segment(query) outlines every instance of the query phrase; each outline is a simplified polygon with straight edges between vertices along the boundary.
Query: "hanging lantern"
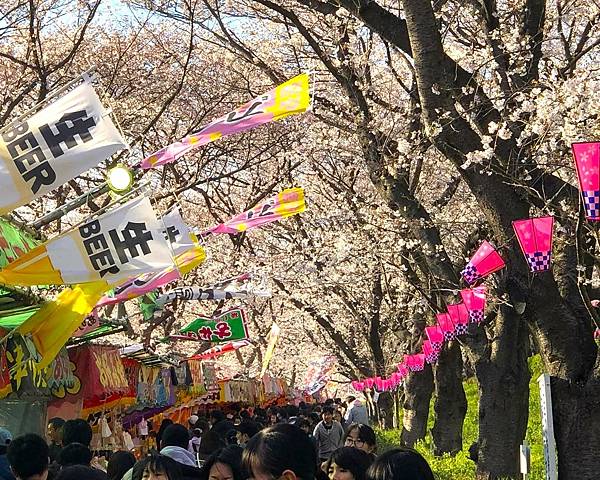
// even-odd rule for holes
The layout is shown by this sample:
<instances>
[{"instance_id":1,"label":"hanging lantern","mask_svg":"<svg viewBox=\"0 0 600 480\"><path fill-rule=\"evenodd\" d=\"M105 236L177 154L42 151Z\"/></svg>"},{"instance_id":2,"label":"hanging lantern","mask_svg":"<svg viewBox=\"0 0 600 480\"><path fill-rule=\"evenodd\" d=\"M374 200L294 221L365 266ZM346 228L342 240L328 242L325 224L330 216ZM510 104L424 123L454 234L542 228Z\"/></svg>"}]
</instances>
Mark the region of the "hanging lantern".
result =
<instances>
[{"instance_id":1,"label":"hanging lantern","mask_svg":"<svg viewBox=\"0 0 600 480\"><path fill-rule=\"evenodd\" d=\"M373 378L368 378L364 381L366 388L371 389L372 389L375 384L375 379Z\"/></svg>"},{"instance_id":2,"label":"hanging lantern","mask_svg":"<svg viewBox=\"0 0 600 480\"><path fill-rule=\"evenodd\" d=\"M425 332L427 336L431 346L435 352L440 352L442 348L444 340L444 334L440 327L436 325L437 326L431 326L425 327Z\"/></svg>"},{"instance_id":3,"label":"hanging lantern","mask_svg":"<svg viewBox=\"0 0 600 480\"><path fill-rule=\"evenodd\" d=\"M401 384L403 378L402 374L398 372L394 372L391 376L392 381L394 386L394 388Z\"/></svg>"},{"instance_id":4,"label":"hanging lantern","mask_svg":"<svg viewBox=\"0 0 600 480\"><path fill-rule=\"evenodd\" d=\"M550 216L513 221L513 228L519 241L520 246L532 272L541 272L549 270L551 262L552 248L552 240L554 217Z\"/></svg>"},{"instance_id":5,"label":"hanging lantern","mask_svg":"<svg viewBox=\"0 0 600 480\"><path fill-rule=\"evenodd\" d=\"M470 260L461 273L466 282L471 285L483 278L505 267L505 264L503 259L495 249L488 241L484 241Z\"/></svg>"},{"instance_id":6,"label":"hanging lantern","mask_svg":"<svg viewBox=\"0 0 600 480\"><path fill-rule=\"evenodd\" d=\"M445 341L449 341L454 340L456 335L455 332L455 327L449 314L446 313L436 314L438 325L443 333L444 339Z\"/></svg>"},{"instance_id":7,"label":"hanging lantern","mask_svg":"<svg viewBox=\"0 0 600 480\"><path fill-rule=\"evenodd\" d=\"M375 386L378 391L382 391L383 389L383 381L381 377L377 376L376 378L375 376Z\"/></svg>"},{"instance_id":8,"label":"hanging lantern","mask_svg":"<svg viewBox=\"0 0 600 480\"><path fill-rule=\"evenodd\" d=\"M425 340L423 343L422 347L422 351L425 356L427 363L431 364L437 362L439 355L438 351L435 351L432 346L429 340Z\"/></svg>"},{"instance_id":9,"label":"hanging lantern","mask_svg":"<svg viewBox=\"0 0 600 480\"><path fill-rule=\"evenodd\" d=\"M351 384L354 390L359 391L365 390L364 389L364 382L354 381L352 381Z\"/></svg>"},{"instance_id":10,"label":"hanging lantern","mask_svg":"<svg viewBox=\"0 0 600 480\"><path fill-rule=\"evenodd\" d=\"M413 372L420 371L424 370L425 360L425 354L415 354L406 356L405 356L409 370Z\"/></svg>"},{"instance_id":11,"label":"hanging lantern","mask_svg":"<svg viewBox=\"0 0 600 480\"><path fill-rule=\"evenodd\" d=\"M486 286L481 286L471 289L467 289L461 290L460 294L467 309L468 309L470 322L478 325L482 323L484 319L484 314L486 303Z\"/></svg>"},{"instance_id":12,"label":"hanging lantern","mask_svg":"<svg viewBox=\"0 0 600 480\"><path fill-rule=\"evenodd\" d=\"M409 371L409 370L405 360L404 362L403 362L397 365L398 373L402 376L400 377L404 378L408 375ZM405 359L406 361L406 356L405 355Z\"/></svg>"},{"instance_id":13,"label":"hanging lantern","mask_svg":"<svg viewBox=\"0 0 600 480\"><path fill-rule=\"evenodd\" d=\"M572 150L577 171L580 189L585 207L586 217L589 221L600 221L600 143L596 142L582 142L572 144Z\"/></svg>"},{"instance_id":14,"label":"hanging lantern","mask_svg":"<svg viewBox=\"0 0 600 480\"><path fill-rule=\"evenodd\" d=\"M467 333L468 326L469 320L469 311L464 303L460 303L458 304L448 305L447 309L451 319L455 326L455 331L456 335L463 335Z\"/></svg>"}]
</instances>

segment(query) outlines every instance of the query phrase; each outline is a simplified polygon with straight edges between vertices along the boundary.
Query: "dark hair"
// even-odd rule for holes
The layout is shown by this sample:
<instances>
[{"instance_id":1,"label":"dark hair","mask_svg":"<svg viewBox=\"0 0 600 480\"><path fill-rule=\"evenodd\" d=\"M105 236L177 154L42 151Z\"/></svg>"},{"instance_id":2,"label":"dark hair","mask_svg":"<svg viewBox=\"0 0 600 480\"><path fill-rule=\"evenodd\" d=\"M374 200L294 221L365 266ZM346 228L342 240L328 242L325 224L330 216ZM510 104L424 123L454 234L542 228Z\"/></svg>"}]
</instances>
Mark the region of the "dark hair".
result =
<instances>
[{"instance_id":1,"label":"dark hair","mask_svg":"<svg viewBox=\"0 0 600 480\"><path fill-rule=\"evenodd\" d=\"M209 414L209 419L214 419L216 423L217 422L225 420L225 414L220 410L212 410Z\"/></svg>"},{"instance_id":2,"label":"dark hair","mask_svg":"<svg viewBox=\"0 0 600 480\"><path fill-rule=\"evenodd\" d=\"M242 464L242 455L243 449L237 445L230 445L225 448L219 450L212 454L206 461L201 468L199 476L200 480L208 480L210 475L210 471L213 465L220 463L224 464L230 467L233 474L233 480L243 480L248 477L242 476L241 462Z\"/></svg>"},{"instance_id":3,"label":"dark hair","mask_svg":"<svg viewBox=\"0 0 600 480\"><path fill-rule=\"evenodd\" d=\"M356 397L352 395L348 395L346 398L346 402L349 403L350 403L356 400Z\"/></svg>"},{"instance_id":4,"label":"dark hair","mask_svg":"<svg viewBox=\"0 0 600 480\"><path fill-rule=\"evenodd\" d=\"M168 480L178 480L181 476L181 469L178 463L169 457L162 455L151 455L141 460L134 465L132 475L132 480L142 480L145 471L148 470L153 473L166 473Z\"/></svg>"},{"instance_id":5,"label":"dark hair","mask_svg":"<svg viewBox=\"0 0 600 480\"><path fill-rule=\"evenodd\" d=\"M75 419L66 421L63 426L63 445L66 446L72 443L79 443L89 447L92 437L92 430L89 424L84 419Z\"/></svg>"},{"instance_id":6,"label":"dark hair","mask_svg":"<svg viewBox=\"0 0 600 480\"><path fill-rule=\"evenodd\" d=\"M171 424L164 430L161 441L161 449L168 446L177 446L182 448L187 449L190 438L188 429L184 426L180 424Z\"/></svg>"},{"instance_id":7,"label":"dark hair","mask_svg":"<svg viewBox=\"0 0 600 480\"><path fill-rule=\"evenodd\" d=\"M249 420L245 420L235 427L237 431L241 432L242 434L246 434L250 439L260 431L259 425L254 422Z\"/></svg>"},{"instance_id":8,"label":"dark hair","mask_svg":"<svg viewBox=\"0 0 600 480\"><path fill-rule=\"evenodd\" d=\"M162 447L161 445L162 441L162 437L167 427L173 424L173 420L166 418L168 419L163 419L159 427L158 433L156 435L157 440L157 444L159 451Z\"/></svg>"},{"instance_id":9,"label":"dark hair","mask_svg":"<svg viewBox=\"0 0 600 480\"><path fill-rule=\"evenodd\" d=\"M61 469L55 480L106 480L106 475L101 471L93 468L89 466L77 465L72 466Z\"/></svg>"},{"instance_id":10,"label":"dark hair","mask_svg":"<svg viewBox=\"0 0 600 480\"><path fill-rule=\"evenodd\" d=\"M278 424L261 431L249 441L243 454L242 463L245 478L254 477L254 472L258 471L276 478L280 477L285 470L292 470L300 480L313 480L315 476L317 460L315 449L310 439L306 433L295 425L285 424Z\"/></svg>"},{"instance_id":11,"label":"dark hair","mask_svg":"<svg viewBox=\"0 0 600 480\"><path fill-rule=\"evenodd\" d=\"M434 476L426 460L417 452L411 449L405 448L395 448L384 453L376 459L367 471L366 476L367 480L434 480Z\"/></svg>"},{"instance_id":12,"label":"dark hair","mask_svg":"<svg viewBox=\"0 0 600 480\"><path fill-rule=\"evenodd\" d=\"M49 456L49 448L45 440L37 434L26 434L15 439L8 445L7 452L7 458L10 465L16 476L23 480L35 475L43 474L48 468Z\"/></svg>"},{"instance_id":13,"label":"dark hair","mask_svg":"<svg viewBox=\"0 0 600 480\"><path fill-rule=\"evenodd\" d=\"M135 456L131 453L126 451L117 451L110 456L107 466L107 473L109 480L121 480L126 472L134 466L136 462Z\"/></svg>"},{"instance_id":14,"label":"dark hair","mask_svg":"<svg viewBox=\"0 0 600 480\"><path fill-rule=\"evenodd\" d=\"M358 439L369 445L376 447L377 443L376 435L373 429L369 426L364 424L358 423L352 423L347 429L343 439L344 443L354 429L358 429Z\"/></svg>"},{"instance_id":15,"label":"dark hair","mask_svg":"<svg viewBox=\"0 0 600 480\"><path fill-rule=\"evenodd\" d=\"M204 456L211 455L216 451L221 449L227 446L224 439L214 431L210 430L204 434L203 434L201 442L197 453L204 455Z\"/></svg>"},{"instance_id":16,"label":"dark hair","mask_svg":"<svg viewBox=\"0 0 600 480\"><path fill-rule=\"evenodd\" d=\"M326 413L333 414L334 412L334 411L333 407L326 405L328 406L324 406L322 410L322 414L328 414Z\"/></svg>"},{"instance_id":17,"label":"dark hair","mask_svg":"<svg viewBox=\"0 0 600 480\"><path fill-rule=\"evenodd\" d=\"M246 410L242 410L239 415L242 420L248 420L251 418L250 413Z\"/></svg>"},{"instance_id":18,"label":"dark hair","mask_svg":"<svg viewBox=\"0 0 600 480\"><path fill-rule=\"evenodd\" d=\"M48 425L52 425L55 429L59 429L63 427L66 422L65 421L65 420L59 417L54 417L48 420Z\"/></svg>"},{"instance_id":19,"label":"dark hair","mask_svg":"<svg viewBox=\"0 0 600 480\"><path fill-rule=\"evenodd\" d=\"M352 474L355 480L365 480L366 471L372 463L372 458L370 455L363 451L353 447L343 447L334 451L331 455L327 465L327 470L329 470L330 466L334 463L340 467L349 470Z\"/></svg>"},{"instance_id":20,"label":"dark hair","mask_svg":"<svg viewBox=\"0 0 600 480\"><path fill-rule=\"evenodd\" d=\"M66 467L76 465L82 465L89 466L93 457L92 453L88 447L80 443L70 443L61 450L58 457L58 462L62 467Z\"/></svg>"}]
</instances>

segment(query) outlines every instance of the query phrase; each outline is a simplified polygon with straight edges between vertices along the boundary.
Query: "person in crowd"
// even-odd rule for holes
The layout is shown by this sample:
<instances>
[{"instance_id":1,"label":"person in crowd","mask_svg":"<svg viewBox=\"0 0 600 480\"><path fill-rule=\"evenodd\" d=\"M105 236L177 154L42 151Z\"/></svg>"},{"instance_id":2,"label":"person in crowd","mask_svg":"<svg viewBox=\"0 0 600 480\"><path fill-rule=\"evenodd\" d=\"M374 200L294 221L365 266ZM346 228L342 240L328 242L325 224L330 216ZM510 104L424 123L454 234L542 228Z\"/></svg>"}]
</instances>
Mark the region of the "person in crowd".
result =
<instances>
[{"instance_id":1,"label":"person in crowd","mask_svg":"<svg viewBox=\"0 0 600 480\"><path fill-rule=\"evenodd\" d=\"M199 416L195 414L193 414L189 417L188 422L190 430L192 430L196 428L196 423L198 422L199 418Z\"/></svg>"},{"instance_id":2,"label":"person in crowd","mask_svg":"<svg viewBox=\"0 0 600 480\"><path fill-rule=\"evenodd\" d=\"M75 443L70 443L63 448L60 453L58 458L58 462L61 467L67 467L75 465L79 465L90 466L93 456L91 450L86 446L80 443L74 442Z\"/></svg>"},{"instance_id":3,"label":"person in crowd","mask_svg":"<svg viewBox=\"0 0 600 480\"><path fill-rule=\"evenodd\" d=\"M180 424L172 424L167 427L163 434L161 444L163 447L160 452L160 454L171 458L183 466L190 467L196 469L197 464L195 459L195 455L187 450L189 439L189 434L187 428ZM194 471L189 471L182 469L183 476L193 476Z\"/></svg>"},{"instance_id":4,"label":"person in crowd","mask_svg":"<svg viewBox=\"0 0 600 480\"><path fill-rule=\"evenodd\" d=\"M362 450L374 457L377 450L377 444L376 435L373 429L369 426L364 424L354 423L348 427L344 440L344 446L349 447L354 447Z\"/></svg>"},{"instance_id":5,"label":"person in crowd","mask_svg":"<svg viewBox=\"0 0 600 480\"><path fill-rule=\"evenodd\" d=\"M102 471L88 466L80 465L75 465L61 469L57 476L56 475L55 480L107 480L107 475Z\"/></svg>"},{"instance_id":6,"label":"person in crowd","mask_svg":"<svg viewBox=\"0 0 600 480\"><path fill-rule=\"evenodd\" d=\"M372 462L371 456L363 451L353 447L343 447L333 452L327 464L327 472L329 480L365 480L366 472Z\"/></svg>"},{"instance_id":7,"label":"person in crowd","mask_svg":"<svg viewBox=\"0 0 600 480\"><path fill-rule=\"evenodd\" d=\"M207 460L211 455L217 451L226 447L227 443L216 433L211 430L203 434L198 453L198 458L203 462Z\"/></svg>"},{"instance_id":8,"label":"person in crowd","mask_svg":"<svg viewBox=\"0 0 600 480\"><path fill-rule=\"evenodd\" d=\"M434 480L434 475L426 460L417 452L411 449L405 448L395 448L384 453L378 457L368 469L366 475L366 480Z\"/></svg>"},{"instance_id":9,"label":"person in crowd","mask_svg":"<svg viewBox=\"0 0 600 480\"><path fill-rule=\"evenodd\" d=\"M314 428L309 420L305 418L299 418L295 424L297 426L301 429L308 435L315 450L316 453L317 451L317 445L316 440L313 435Z\"/></svg>"},{"instance_id":10,"label":"person in crowd","mask_svg":"<svg viewBox=\"0 0 600 480\"><path fill-rule=\"evenodd\" d=\"M245 478L251 478L255 480L282 479L287 480L315 480L317 457L312 444L306 433L296 426L288 424L278 424L261 431L251 439L244 450L242 458L242 470Z\"/></svg>"},{"instance_id":11,"label":"person in crowd","mask_svg":"<svg viewBox=\"0 0 600 480\"><path fill-rule=\"evenodd\" d=\"M44 438L34 434L26 434L11 441L7 448L6 457L17 480L46 480L48 476L49 456L49 448Z\"/></svg>"},{"instance_id":12,"label":"person in crowd","mask_svg":"<svg viewBox=\"0 0 600 480\"><path fill-rule=\"evenodd\" d=\"M200 428L196 428L192 430L192 438L189 440L188 445L188 451L194 455L198 453L201 442L202 431Z\"/></svg>"},{"instance_id":13,"label":"person in crowd","mask_svg":"<svg viewBox=\"0 0 600 480\"><path fill-rule=\"evenodd\" d=\"M253 436L257 434L260 429L256 423L249 420L245 420L236 426L236 437L238 445L245 447L247 443Z\"/></svg>"},{"instance_id":14,"label":"person in crowd","mask_svg":"<svg viewBox=\"0 0 600 480\"><path fill-rule=\"evenodd\" d=\"M92 438L92 430L88 422L82 419L67 420L63 426L63 431L62 442L64 447L72 443L79 443L89 448Z\"/></svg>"},{"instance_id":15,"label":"person in crowd","mask_svg":"<svg viewBox=\"0 0 600 480\"><path fill-rule=\"evenodd\" d=\"M345 427L345 422L342 413L339 409L334 409L333 416L334 421L336 421L341 424L344 429Z\"/></svg>"},{"instance_id":16,"label":"person in crowd","mask_svg":"<svg viewBox=\"0 0 600 480\"><path fill-rule=\"evenodd\" d=\"M7 451L10 444L13 438L11 432L5 428L0 427L0 480L14 480L14 476L11 470L7 456Z\"/></svg>"},{"instance_id":17,"label":"person in crowd","mask_svg":"<svg viewBox=\"0 0 600 480\"><path fill-rule=\"evenodd\" d=\"M366 406L358 399L351 395L346 398L346 402L348 406L345 416L345 420L348 425L354 423L358 423L366 425L370 425L370 423Z\"/></svg>"},{"instance_id":18,"label":"person in crowd","mask_svg":"<svg viewBox=\"0 0 600 480\"><path fill-rule=\"evenodd\" d=\"M313 435L316 441L318 452L318 456L321 463L327 461L332 452L341 446L344 434L343 428L341 424L333 419L333 408L330 406L324 406L322 416L322 421L318 423L314 430Z\"/></svg>"},{"instance_id":19,"label":"person in crowd","mask_svg":"<svg viewBox=\"0 0 600 480\"><path fill-rule=\"evenodd\" d=\"M166 418L168 419L163 419L161 423L156 437L157 445L157 450L161 451L162 447L161 442L164 431L171 425L173 424L173 420Z\"/></svg>"},{"instance_id":20,"label":"person in crowd","mask_svg":"<svg viewBox=\"0 0 600 480\"><path fill-rule=\"evenodd\" d=\"M232 422L226 418L223 412L219 410L212 410L209 415L209 421L211 425L211 430L216 434L225 442L227 442L227 436L230 431L234 430L234 426Z\"/></svg>"},{"instance_id":21,"label":"person in crowd","mask_svg":"<svg viewBox=\"0 0 600 480\"><path fill-rule=\"evenodd\" d=\"M201 468L200 475L200 480L243 480L247 477L242 476L241 467L242 454L243 449L236 445L231 445L212 454Z\"/></svg>"},{"instance_id":22,"label":"person in crowd","mask_svg":"<svg viewBox=\"0 0 600 480\"><path fill-rule=\"evenodd\" d=\"M134 465L132 473L132 480L180 480L184 477L181 470L181 465L169 457L162 455L151 455L141 460Z\"/></svg>"},{"instance_id":23,"label":"person in crowd","mask_svg":"<svg viewBox=\"0 0 600 480\"><path fill-rule=\"evenodd\" d=\"M110 456L107 467L108 480L122 480L125 473L132 469L136 462L135 456L131 453L126 451L117 451Z\"/></svg>"},{"instance_id":24,"label":"person in crowd","mask_svg":"<svg viewBox=\"0 0 600 480\"><path fill-rule=\"evenodd\" d=\"M50 460L52 462L57 460L63 444L63 427L65 423L65 420L59 417L55 417L48 420L47 431L47 438L49 442Z\"/></svg>"}]
</instances>

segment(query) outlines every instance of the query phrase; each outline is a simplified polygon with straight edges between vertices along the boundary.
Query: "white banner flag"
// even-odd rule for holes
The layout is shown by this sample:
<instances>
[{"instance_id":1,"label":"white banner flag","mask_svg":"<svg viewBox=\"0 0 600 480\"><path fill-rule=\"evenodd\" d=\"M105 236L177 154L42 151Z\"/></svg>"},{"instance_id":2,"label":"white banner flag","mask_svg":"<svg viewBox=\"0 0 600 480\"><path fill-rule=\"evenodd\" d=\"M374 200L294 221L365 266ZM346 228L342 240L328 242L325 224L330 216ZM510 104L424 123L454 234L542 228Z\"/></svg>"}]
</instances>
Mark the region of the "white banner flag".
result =
<instances>
[{"instance_id":1,"label":"white banner flag","mask_svg":"<svg viewBox=\"0 0 600 480\"><path fill-rule=\"evenodd\" d=\"M111 286L123 280L151 272L160 271L174 265L170 249L162 231L162 227L146 197L139 197L46 243L30 251L0 271L0 282L19 285L72 284L104 280Z\"/></svg>"},{"instance_id":2,"label":"white banner flag","mask_svg":"<svg viewBox=\"0 0 600 480\"><path fill-rule=\"evenodd\" d=\"M174 258L175 257L190 250L198 242L194 240L196 236L192 234L182 218L179 210L176 208L162 216L162 230L166 240L170 243Z\"/></svg>"},{"instance_id":3,"label":"white banner flag","mask_svg":"<svg viewBox=\"0 0 600 480\"><path fill-rule=\"evenodd\" d=\"M0 142L0 214L5 214L57 188L71 179L96 166L115 152L126 147L126 143L112 122L91 85L85 82L37 113L2 134Z\"/></svg>"}]
</instances>

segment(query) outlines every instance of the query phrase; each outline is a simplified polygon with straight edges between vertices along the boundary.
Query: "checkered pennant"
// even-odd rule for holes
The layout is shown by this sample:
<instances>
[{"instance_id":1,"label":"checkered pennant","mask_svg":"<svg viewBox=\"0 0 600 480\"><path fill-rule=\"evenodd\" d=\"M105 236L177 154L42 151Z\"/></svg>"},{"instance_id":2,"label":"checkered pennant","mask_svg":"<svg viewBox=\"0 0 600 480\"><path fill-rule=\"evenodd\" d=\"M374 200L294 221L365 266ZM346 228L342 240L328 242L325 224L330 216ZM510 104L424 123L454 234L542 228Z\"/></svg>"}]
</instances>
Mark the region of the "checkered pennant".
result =
<instances>
[{"instance_id":1,"label":"checkered pennant","mask_svg":"<svg viewBox=\"0 0 600 480\"><path fill-rule=\"evenodd\" d=\"M466 334L468 329L468 325L466 324L457 324L455 327L456 335L462 335Z\"/></svg>"},{"instance_id":2,"label":"checkered pennant","mask_svg":"<svg viewBox=\"0 0 600 480\"><path fill-rule=\"evenodd\" d=\"M444 333L444 337L445 341L450 341L455 339L455 332L451 331L445 331Z\"/></svg>"},{"instance_id":3,"label":"checkered pennant","mask_svg":"<svg viewBox=\"0 0 600 480\"><path fill-rule=\"evenodd\" d=\"M470 261L465 267L461 273L466 282L470 285L474 283L481 278L476 268Z\"/></svg>"},{"instance_id":4,"label":"checkered pennant","mask_svg":"<svg viewBox=\"0 0 600 480\"><path fill-rule=\"evenodd\" d=\"M470 310L469 313L470 322L472 323L479 324L484 321L484 311L482 310Z\"/></svg>"},{"instance_id":5,"label":"checkered pennant","mask_svg":"<svg viewBox=\"0 0 600 480\"><path fill-rule=\"evenodd\" d=\"M430 342L431 344L432 349L436 352L437 352L441 351L442 347L442 343L440 342Z\"/></svg>"},{"instance_id":6,"label":"checkered pennant","mask_svg":"<svg viewBox=\"0 0 600 480\"><path fill-rule=\"evenodd\" d=\"M434 353L434 354L427 355L426 358L427 363L431 364L437 362L438 358L438 355Z\"/></svg>"},{"instance_id":7,"label":"checkered pennant","mask_svg":"<svg viewBox=\"0 0 600 480\"><path fill-rule=\"evenodd\" d=\"M414 366L413 367L413 371L422 371L424 368L425 367L420 365L416 365Z\"/></svg>"},{"instance_id":8,"label":"checkered pennant","mask_svg":"<svg viewBox=\"0 0 600 480\"><path fill-rule=\"evenodd\" d=\"M588 218L596 219L600 219L600 191L596 190L583 190L582 194L587 215Z\"/></svg>"},{"instance_id":9,"label":"checkered pennant","mask_svg":"<svg viewBox=\"0 0 600 480\"><path fill-rule=\"evenodd\" d=\"M550 268L551 256L551 252L548 251L544 252L539 252L529 253L525 255L529 264L530 268L533 272L539 272L546 271Z\"/></svg>"}]
</instances>

